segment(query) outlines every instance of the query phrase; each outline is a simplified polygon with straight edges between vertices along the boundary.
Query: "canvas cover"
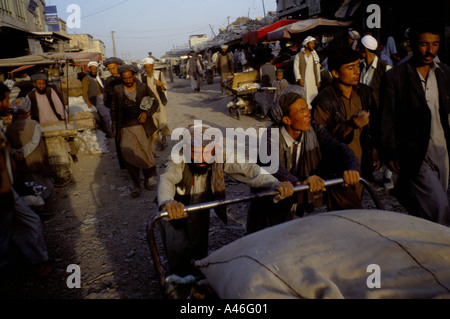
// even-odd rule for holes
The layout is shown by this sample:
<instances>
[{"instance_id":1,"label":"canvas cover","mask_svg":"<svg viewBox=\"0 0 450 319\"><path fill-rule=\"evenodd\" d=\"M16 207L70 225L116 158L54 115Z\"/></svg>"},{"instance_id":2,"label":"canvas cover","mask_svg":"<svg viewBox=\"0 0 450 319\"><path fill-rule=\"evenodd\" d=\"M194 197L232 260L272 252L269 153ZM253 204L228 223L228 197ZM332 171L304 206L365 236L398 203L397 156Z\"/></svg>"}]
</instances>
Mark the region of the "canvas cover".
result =
<instances>
[{"instance_id":1,"label":"canvas cover","mask_svg":"<svg viewBox=\"0 0 450 319\"><path fill-rule=\"evenodd\" d=\"M308 31L316 27L321 26L326 26L345 27L349 26L352 22L351 21L347 22L332 20L321 18L312 19L302 20L279 28L273 31L267 33L267 40L272 41L279 40L287 38L291 38L291 34L299 33Z\"/></svg>"},{"instance_id":2,"label":"canvas cover","mask_svg":"<svg viewBox=\"0 0 450 319\"><path fill-rule=\"evenodd\" d=\"M450 298L450 228L419 218L400 213L375 210L349 210L345 211L325 213L298 219L251 234L223 247L196 263L218 296L223 299L282 299L301 298L316 299L347 299ZM376 287L378 275L380 287Z\"/></svg>"}]
</instances>

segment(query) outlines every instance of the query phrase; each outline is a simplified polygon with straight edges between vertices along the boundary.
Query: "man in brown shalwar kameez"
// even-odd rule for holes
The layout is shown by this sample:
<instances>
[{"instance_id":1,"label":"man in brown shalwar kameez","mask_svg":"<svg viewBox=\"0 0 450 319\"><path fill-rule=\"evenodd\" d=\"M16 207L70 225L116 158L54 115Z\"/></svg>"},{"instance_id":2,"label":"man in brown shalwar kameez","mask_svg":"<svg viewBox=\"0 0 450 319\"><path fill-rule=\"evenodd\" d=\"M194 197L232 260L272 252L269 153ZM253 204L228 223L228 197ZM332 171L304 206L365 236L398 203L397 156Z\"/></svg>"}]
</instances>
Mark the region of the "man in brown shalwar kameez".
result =
<instances>
[{"instance_id":1,"label":"man in brown shalwar kameez","mask_svg":"<svg viewBox=\"0 0 450 319\"><path fill-rule=\"evenodd\" d=\"M114 93L111 110L114 133L119 142L125 166L134 185L134 189L132 193L132 197L136 197L140 196L141 187L140 178L140 170L143 170L144 180L144 186L148 189L150 188L149 179L156 175L156 161L151 146L152 136L156 129L152 117L158 108L159 104L158 100L148 86L134 79L138 71L134 65L123 65L117 70L121 76L124 84L116 85L114 89Z\"/></svg>"}]
</instances>

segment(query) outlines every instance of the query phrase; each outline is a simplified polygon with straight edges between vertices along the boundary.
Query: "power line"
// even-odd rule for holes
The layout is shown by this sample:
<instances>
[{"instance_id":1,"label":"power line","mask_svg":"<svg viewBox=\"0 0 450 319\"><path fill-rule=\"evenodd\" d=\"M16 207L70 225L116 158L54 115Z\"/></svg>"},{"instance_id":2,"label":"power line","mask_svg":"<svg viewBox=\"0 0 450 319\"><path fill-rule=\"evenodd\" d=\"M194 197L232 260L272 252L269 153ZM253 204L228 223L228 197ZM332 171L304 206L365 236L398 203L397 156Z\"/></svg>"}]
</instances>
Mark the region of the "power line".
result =
<instances>
[{"instance_id":1,"label":"power line","mask_svg":"<svg viewBox=\"0 0 450 319\"><path fill-rule=\"evenodd\" d=\"M91 16L99 14L111 9L120 5L128 1L129 0L125 0L117 4L102 10L88 15L83 17L82 16L82 20L84 18L91 17Z\"/></svg>"}]
</instances>

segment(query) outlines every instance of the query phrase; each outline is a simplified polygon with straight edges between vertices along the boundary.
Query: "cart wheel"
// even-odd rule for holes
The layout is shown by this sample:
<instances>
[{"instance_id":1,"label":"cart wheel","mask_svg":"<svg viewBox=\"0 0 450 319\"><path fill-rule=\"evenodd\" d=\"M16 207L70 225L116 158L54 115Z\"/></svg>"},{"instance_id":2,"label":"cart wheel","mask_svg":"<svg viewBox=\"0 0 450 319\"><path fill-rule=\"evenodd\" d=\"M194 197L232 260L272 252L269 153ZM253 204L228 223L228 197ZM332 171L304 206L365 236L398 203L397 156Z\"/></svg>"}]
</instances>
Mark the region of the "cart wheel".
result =
<instances>
[{"instance_id":1,"label":"cart wheel","mask_svg":"<svg viewBox=\"0 0 450 319\"><path fill-rule=\"evenodd\" d=\"M87 154L89 149L88 145L85 139L79 136L75 136L77 137L74 137L74 142L76 150L78 154Z\"/></svg>"},{"instance_id":2,"label":"cart wheel","mask_svg":"<svg viewBox=\"0 0 450 319\"><path fill-rule=\"evenodd\" d=\"M52 177L55 186L59 187L63 187L68 185L72 180L72 172L69 164L58 162L60 163L56 163L52 164L52 168L54 173Z\"/></svg>"}]
</instances>

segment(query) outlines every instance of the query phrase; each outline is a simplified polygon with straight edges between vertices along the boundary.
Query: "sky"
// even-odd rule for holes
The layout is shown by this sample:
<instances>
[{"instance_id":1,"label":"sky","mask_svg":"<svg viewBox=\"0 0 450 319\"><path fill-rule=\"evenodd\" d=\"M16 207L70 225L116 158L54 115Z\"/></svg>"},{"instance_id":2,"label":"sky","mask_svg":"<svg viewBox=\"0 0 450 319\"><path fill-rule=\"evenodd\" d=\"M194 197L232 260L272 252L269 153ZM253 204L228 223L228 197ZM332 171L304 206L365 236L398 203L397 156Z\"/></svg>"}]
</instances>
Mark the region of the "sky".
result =
<instances>
[{"instance_id":1,"label":"sky","mask_svg":"<svg viewBox=\"0 0 450 319\"><path fill-rule=\"evenodd\" d=\"M106 47L106 53L108 57L113 56L112 34L113 30L117 56L124 59L132 59L139 60L147 56L147 52L151 51L155 57L159 58L172 49L187 46L191 34L206 34L208 38L213 38L213 32L217 35L220 27L225 27L240 17L248 17L252 19L265 16L263 12L276 11L276 0L107 0L55 0L51 1L45 0L47 6L57 6L58 16L73 26L67 30L69 34L91 34L93 38L103 41ZM79 26L73 18L77 16L76 8L79 8Z\"/></svg>"}]
</instances>

